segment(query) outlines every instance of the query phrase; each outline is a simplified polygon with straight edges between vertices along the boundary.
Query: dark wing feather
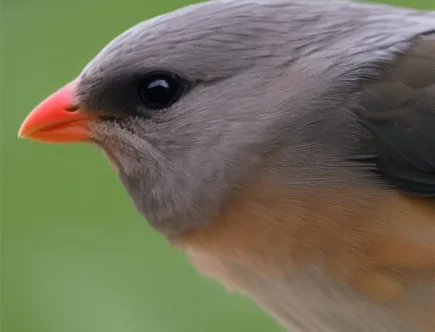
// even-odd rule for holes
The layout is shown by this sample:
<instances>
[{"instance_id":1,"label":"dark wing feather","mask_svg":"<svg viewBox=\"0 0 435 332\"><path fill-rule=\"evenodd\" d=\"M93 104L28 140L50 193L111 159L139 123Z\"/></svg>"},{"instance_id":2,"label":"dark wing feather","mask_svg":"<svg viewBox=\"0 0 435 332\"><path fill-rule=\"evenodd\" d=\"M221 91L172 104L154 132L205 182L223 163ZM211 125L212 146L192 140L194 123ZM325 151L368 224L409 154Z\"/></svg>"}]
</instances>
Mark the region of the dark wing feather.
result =
<instances>
[{"instance_id":1,"label":"dark wing feather","mask_svg":"<svg viewBox=\"0 0 435 332\"><path fill-rule=\"evenodd\" d=\"M360 103L362 107L361 118L364 124L371 132L373 136L372 148L375 155L377 172L379 173L398 189L413 195L435 196L435 35L420 36L407 53L402 56L396 64L387 70L378 81L368 84L362 89Z\"/></svg>"}]
</instances>

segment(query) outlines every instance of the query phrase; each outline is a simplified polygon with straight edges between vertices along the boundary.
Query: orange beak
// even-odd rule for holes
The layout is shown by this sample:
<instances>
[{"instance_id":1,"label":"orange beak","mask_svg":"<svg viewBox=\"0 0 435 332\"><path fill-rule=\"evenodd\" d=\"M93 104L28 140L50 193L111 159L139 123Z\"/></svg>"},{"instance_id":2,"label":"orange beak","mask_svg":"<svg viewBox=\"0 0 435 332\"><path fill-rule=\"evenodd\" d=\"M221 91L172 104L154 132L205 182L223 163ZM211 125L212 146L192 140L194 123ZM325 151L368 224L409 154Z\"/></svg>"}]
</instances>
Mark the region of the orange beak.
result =
<instances>
[{"instance_id":1,"label":"orange beak","mask_svg":"<svg viewBox=\"0 0 435 332\"><path fill-rule=\"evenodd\" d=\"M72 81L47 98L34 108L26 118L22 124L19 130L18 136L22 138L27 138L44 142L65 143L88 141L91 135L88 126L90 116L82 113L78 105L74 103L74 95L75 85Z\"/></svg>"}]
</instances>

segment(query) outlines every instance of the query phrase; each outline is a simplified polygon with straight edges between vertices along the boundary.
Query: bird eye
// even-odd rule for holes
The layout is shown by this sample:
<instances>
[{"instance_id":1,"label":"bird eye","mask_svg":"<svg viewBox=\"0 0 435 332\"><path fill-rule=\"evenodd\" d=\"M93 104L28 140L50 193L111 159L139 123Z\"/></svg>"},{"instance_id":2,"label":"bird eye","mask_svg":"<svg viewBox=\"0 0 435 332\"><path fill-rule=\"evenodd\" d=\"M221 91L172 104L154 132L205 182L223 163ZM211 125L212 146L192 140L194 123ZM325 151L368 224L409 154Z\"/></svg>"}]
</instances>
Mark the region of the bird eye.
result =
<instances>
[{"instance_id":1,"label":"bird eye","mask_svg":"<svg viewBox=\"0 0 435 332\"><path fill-rule=\"evenodd\" d=\"M143 104L150 109L163 109L168 107L175 103L182 95L185 89L185 84L184 80L174 73L159 71L161 72L150 72L144 77L140 88L139 96Z\"/></svg>"}]
</instances>

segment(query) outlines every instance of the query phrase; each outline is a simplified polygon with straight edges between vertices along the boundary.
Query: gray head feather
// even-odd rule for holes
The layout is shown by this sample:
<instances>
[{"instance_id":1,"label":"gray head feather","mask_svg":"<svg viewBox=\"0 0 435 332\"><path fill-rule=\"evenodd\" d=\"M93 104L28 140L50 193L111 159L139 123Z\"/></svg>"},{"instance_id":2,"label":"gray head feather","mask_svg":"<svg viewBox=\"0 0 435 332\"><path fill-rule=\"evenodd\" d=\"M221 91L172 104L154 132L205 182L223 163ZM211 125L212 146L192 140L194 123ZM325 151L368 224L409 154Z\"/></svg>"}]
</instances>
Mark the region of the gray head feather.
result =
<instances>
[{"instance_id":1,"label":"gray head feather","mask_svg":"<svg viewBox=\"0 0 435 332\"><path fill-rule=\"evenodd\" d=\"M335 1L297 0L219 0L191 6L138 24L112 41L85 68L78 79L78 99L87 110L110 115L110 119L104 118L93 125L94 141L102 147L119 167L120 176L139 211L144 214L154 227L167 234L174 234L208 222L223 209L232 196L242 193L244 183L276 173L291 186L318 184L322 182L336 183L346 178L346 171L336 171L346 162L344 157L361 148L358 138L359 130L352 115L339 107L361 80L377 77L379 65L393 61L397 53L406 49L413 37L435 27L434 14L382 6ZM157 112L148 119L141 118L142 107L137 104L135 79L156 68L173 71L190 82L193 88L169 109Z\"/></svg>"}]
</instances>

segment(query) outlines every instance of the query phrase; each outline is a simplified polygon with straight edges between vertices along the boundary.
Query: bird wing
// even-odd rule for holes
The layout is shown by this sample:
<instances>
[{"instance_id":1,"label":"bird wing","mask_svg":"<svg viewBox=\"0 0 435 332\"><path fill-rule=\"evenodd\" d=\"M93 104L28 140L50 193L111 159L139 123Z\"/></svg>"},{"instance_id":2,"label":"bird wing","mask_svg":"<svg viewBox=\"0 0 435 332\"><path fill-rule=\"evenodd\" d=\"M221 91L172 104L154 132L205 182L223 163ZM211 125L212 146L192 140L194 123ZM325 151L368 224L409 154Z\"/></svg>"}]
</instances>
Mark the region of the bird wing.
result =
<instances>
[{"instance_id":1,"label":"bird wing","mask_svg":"<svg viewBox=\"0 0 435 332\"><path fill-rule=\"evenodd\" d=\"M435 196L435 33L418 37L408 51L400 57L396 63L385 71L378 81L367 84L362 90L361 95L359 114L364 126L370 130L373 140L370 144L375 156L377 171L393 185L400 190L409 194L421 196Z\"/></svg>"}]
</instances>

